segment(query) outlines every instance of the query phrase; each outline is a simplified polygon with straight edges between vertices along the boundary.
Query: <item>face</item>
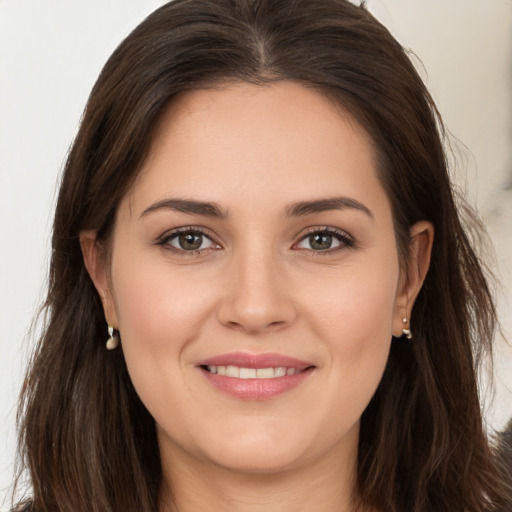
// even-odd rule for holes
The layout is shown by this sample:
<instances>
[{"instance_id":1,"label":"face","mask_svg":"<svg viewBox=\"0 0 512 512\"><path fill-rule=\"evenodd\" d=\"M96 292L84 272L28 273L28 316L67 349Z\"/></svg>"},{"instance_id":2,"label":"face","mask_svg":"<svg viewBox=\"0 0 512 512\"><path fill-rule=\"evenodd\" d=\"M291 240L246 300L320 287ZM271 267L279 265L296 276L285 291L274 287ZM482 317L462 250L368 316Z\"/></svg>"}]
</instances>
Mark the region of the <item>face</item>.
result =
<instances>
[{"instance_id":1,"label":"face","mask_svg":"<svg viewBox=\"0 0 512 512\"><path fill-rule=\"evenodd\" d=\"M393 333L399 336L410 295L401 278L389 201L377 177L371 141L357 122L318 93L289 81L266 87L241 84L187 93L172 105L159 127L148 158L134 186L121 203L115 225L109 268L96 276L108 319L119 331L123 350L133 385L156 422L162 453L244 472L271 472L303 466L333 456L354 460L357 449L360 416L373 395L384 371Z\"/></svg>"}]
</instances>

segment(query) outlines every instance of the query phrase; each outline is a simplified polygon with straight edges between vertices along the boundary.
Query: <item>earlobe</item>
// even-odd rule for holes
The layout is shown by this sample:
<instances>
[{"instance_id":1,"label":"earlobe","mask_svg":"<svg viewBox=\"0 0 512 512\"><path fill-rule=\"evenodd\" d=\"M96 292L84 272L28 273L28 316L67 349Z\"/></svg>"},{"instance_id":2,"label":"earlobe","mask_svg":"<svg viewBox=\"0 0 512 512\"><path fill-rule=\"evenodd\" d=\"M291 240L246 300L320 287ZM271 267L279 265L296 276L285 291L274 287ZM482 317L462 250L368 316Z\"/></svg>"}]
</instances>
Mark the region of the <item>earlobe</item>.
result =
<instances>
[{"instance_id":1,"label":"earlobe","mask_svg":"<svg viewBox=\"0 0 512 512\"><path fill-rule=\"evenodd\" d=\"M108 276L106 259L101 247L98 243L96 237L97 233L96 230L84 230L80 232L80 244L86 269L102 301L106 322L112 325L117 325L117 318L110 288Z\"/></svg>"},{"instance_id":2,"label":"earlobe","mask_svg":"<svg viewBox=\"0 0 512 512\"><path fill-rule=\"evenodd\" d=\"M434 239L434 228L431 222L425 221L420 221L412 226L410 230L410 242L409 259L406 266L403 270L403 275L398 290L395 314L393 325L393 335L399 337L407 331L407 337L411 335L410 322L413 306L423 284L429 268L432 248Z\"/></svg>"}]
</instances>

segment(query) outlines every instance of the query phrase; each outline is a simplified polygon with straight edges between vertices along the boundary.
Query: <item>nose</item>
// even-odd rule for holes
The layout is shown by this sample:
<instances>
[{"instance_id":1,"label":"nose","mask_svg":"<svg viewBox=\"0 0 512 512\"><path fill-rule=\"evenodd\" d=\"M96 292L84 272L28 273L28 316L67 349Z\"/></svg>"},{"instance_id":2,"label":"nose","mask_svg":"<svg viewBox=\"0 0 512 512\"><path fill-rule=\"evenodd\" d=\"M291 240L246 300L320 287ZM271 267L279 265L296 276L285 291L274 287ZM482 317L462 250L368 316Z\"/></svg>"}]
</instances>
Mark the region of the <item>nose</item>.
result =
<instances>
[{"instance_id":1,"label":"nose","mask_svg":"<svg viewBox=\"0 0 512 512\"><path fill-rule=\"evenodd\" d=\"M280 330L292 324L297 316L296 306L292 296L290 283L288 282L287 275L279 261L279 257L260 247L260 250L249 250L241 251L233 256L229 270L229 283L218 310L218 317L220 322L229 328L242 331L253 335Z\"/></svg>"}]
</instances>

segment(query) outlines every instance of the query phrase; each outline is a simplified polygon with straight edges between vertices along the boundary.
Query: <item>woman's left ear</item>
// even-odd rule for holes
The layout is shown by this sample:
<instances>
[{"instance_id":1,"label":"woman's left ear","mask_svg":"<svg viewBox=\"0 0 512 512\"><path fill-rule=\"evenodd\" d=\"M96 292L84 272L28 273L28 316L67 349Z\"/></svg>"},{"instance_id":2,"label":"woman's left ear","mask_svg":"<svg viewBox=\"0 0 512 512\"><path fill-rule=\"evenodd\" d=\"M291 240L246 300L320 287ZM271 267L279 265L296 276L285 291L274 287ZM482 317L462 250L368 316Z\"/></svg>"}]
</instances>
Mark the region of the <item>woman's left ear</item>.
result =
<instances>
[{"instance_id":1,"label":"woman's left ear","mask_svg":"<svg viewBox=\"0 0 512 512\"><path fill-rule=\"evenodd\" d=\"M409 258L405 268L402 269L396 301L395 311L393 321L393 336L397 337L401 336L410 329L410 324L412 308L422 286L428 271L430 264L431 253L434 239L434 228L431 222L425 221L419 221L410 228L410 239Z\"/></svg>"},{"instance_id":2,"label":"woman's left ear","mask_svg":"<svg viewBox=\"0 0 512 512\"><path fill-rule=\"evenodd\" d=\"M97 240L97 234L95 230L85 230L80 233L80 243L85 266L101 299L103 306L106 321L117 329L118 324L117 315L110 287L106 258L101 246Z\"/></svg>"}]
</instances>

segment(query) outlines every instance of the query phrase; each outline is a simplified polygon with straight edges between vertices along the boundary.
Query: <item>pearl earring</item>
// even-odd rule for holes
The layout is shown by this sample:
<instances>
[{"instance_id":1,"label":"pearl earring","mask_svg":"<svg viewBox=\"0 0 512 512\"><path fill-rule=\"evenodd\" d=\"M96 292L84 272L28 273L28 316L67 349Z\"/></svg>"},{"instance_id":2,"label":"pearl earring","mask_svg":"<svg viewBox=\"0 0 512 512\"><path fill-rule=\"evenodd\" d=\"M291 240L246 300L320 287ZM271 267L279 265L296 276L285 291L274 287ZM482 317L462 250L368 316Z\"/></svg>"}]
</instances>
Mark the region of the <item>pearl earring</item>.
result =
<instances>
[{"instance_id":1,"label":"pearl earring","mask_svg":"<svg viewBox=\"0 0 512 512\"><path fill-rule=\"evenodd\" d=\"M402 335L406 337L406 338L410 340L413 337L410 329L406 327L408 323L408 319L406 316L402 318L402 322L404 325L403 329L402 330Z\"/></svg>"},{"instance_id":2,"label":"pearl earring","mask_svg":"<svg viewBox=\"0 0 512 512\"><path fill-rule=\"evenodd\" d=\"M108 350L112 350L116 348L119 344L119 339L118 334L112 326L108 324L108 331L109 337L106 343L106 347Z\"/></svg>"}]
</instances>

